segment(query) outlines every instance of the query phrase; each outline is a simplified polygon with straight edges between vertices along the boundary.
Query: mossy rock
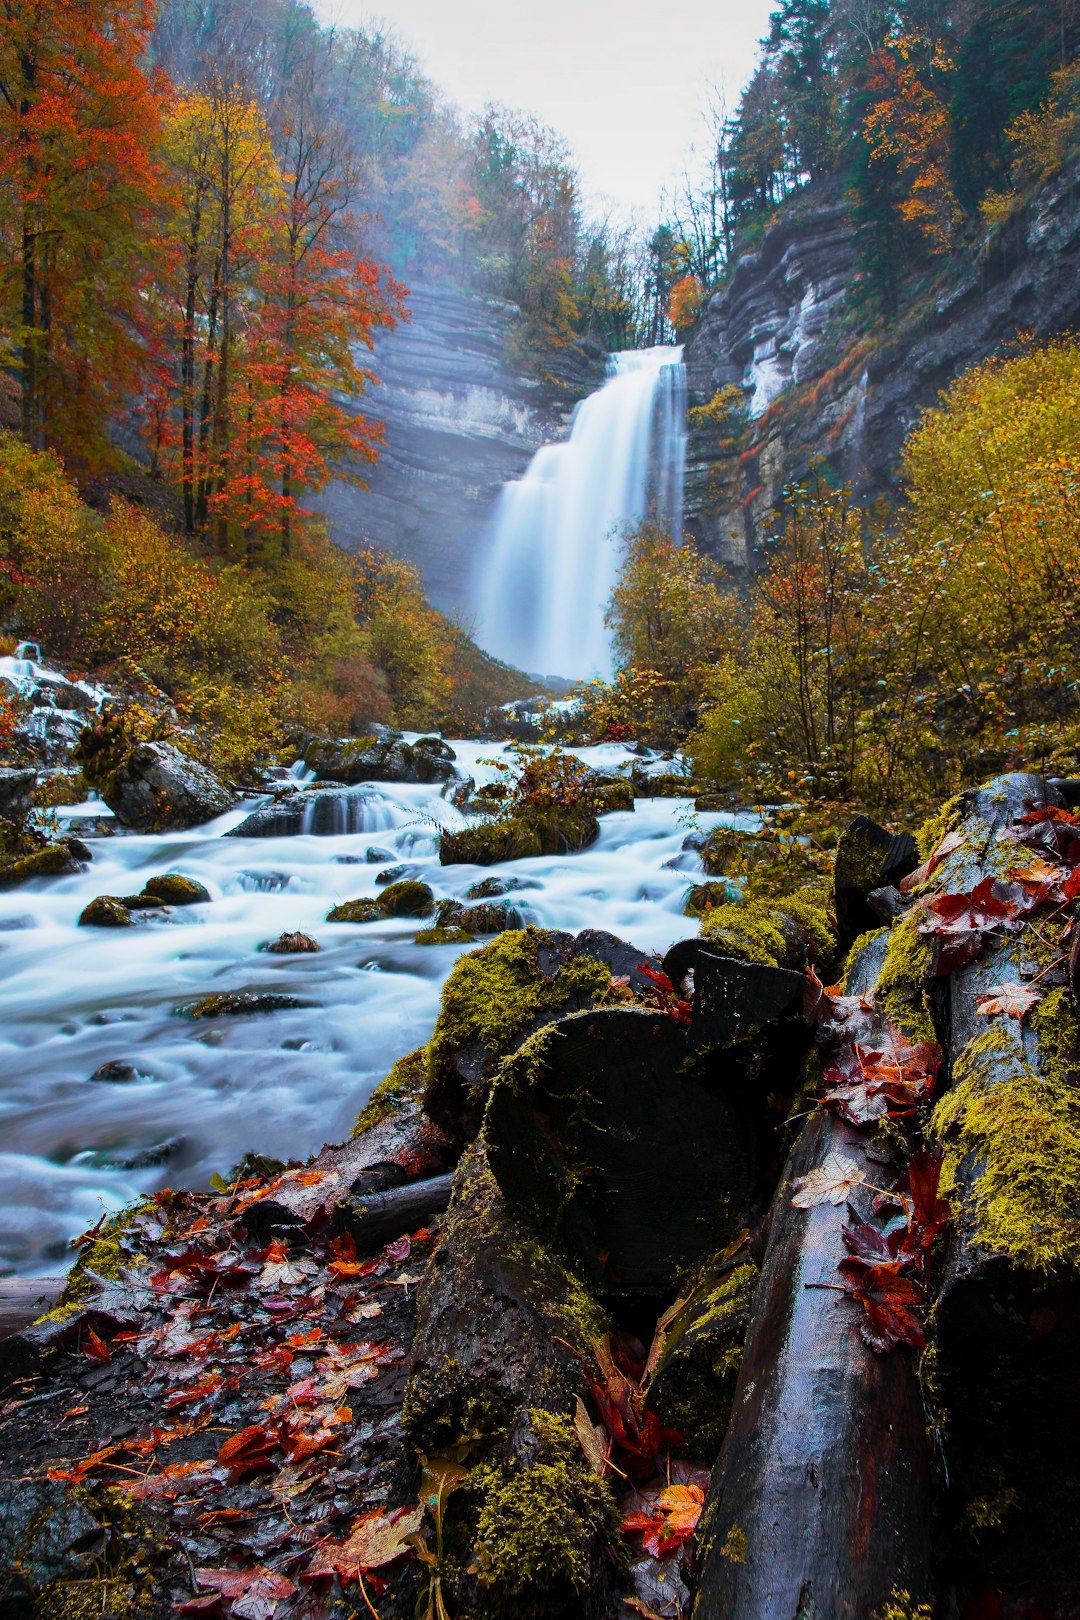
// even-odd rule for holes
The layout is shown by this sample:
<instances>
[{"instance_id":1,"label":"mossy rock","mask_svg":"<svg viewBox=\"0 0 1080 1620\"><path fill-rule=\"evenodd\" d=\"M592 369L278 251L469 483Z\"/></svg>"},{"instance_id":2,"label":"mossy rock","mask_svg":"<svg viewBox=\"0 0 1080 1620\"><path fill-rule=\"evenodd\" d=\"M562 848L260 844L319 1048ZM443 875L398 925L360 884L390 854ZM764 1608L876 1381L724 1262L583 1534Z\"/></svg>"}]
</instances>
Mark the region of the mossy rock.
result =
<instances>
[{"instance_id":1,"label":"mossy rock","mask_svg":"<svg viewBox=\"0 0 1080 1620\"><path fill-rule=\"evenodd\" d=\"M511 876L496 876L477 880L465 890L465 898L472 901L489 900L495 899L517 890L535 885L531 884L529 880Z\"/></svg>"},{"instance_id":2,"label":"mossy rock","mask_svg":"<svg viewBox=\"0 0 1080 1620\"><path fill-rule=\"evenodd\" d=\"M428 885L419 881L407 879L390 884L384 891L377 901L382 914L387 917L420 917L429 915L434 910L434 893Z\"/></svg>"},{"instance_id":3,"label":"mossy rock","mask_svg":"<svg viewBox=\"0 0 1080 1620\"><path fill-rule=\"evenodd\" d=\"M693 1457L716 1457L722 1444L729 1418L759 1272L743 1247L734 1258L725 1256L699 1274L690 1292L673 1307L666 1322L662 1350L646 1391L645 1404L668 1427L684 1433L683 1453Z\"/></svg>"},{"instance_id":4,"label":"mossy rock","mask_svg":"<svg viewBox=\"0 0 1080 1620\"><path fill-rule=\"evenodd\" d=\"M194 1002L177 1007L176 1012L180 1015L193 1020L199 1020L217 1017L270 1013L282 1010L309 1008L314 1004L291 995L278 993L244 992L222 992L208 995Z\"/></svg>"},{"instance_id":5,"label":"mossy rock","mask_svg":"<svg viewBox=\"0 0 1080 1620\"><path fill-rule=\"evenodd\" d=\"M279 937L260 948L272 954L311 954L320 952L321 948L315 939L299 931L285 931Z\"/></svg>"},{"instance_id":6,"label":"mossy rock","mask_svg":"<svg viewBox=\"0 0 1080 1620\"><path fill-rule=\"evenodd\" d=\"M635 795L633 782L624 778L608 778L599 782L593 789L593 796L598 814L621 811L633 811Z\"/></svg>"},{"instance_id":7,"label":"mossy rock","mask_svg":"<svg viewBox=\"0 0 1080 1620\"><path fill-rule=\"evenodd\" d=\"M134 924L130 911L121 898L110 896L99 896L90 902L81 913L78 920L78 926L109 927L129 927Z\"/></svg>"},{"instance_id":8,"label":"mossy rock","mask_svg":"<svg viewBox=\"0 0 1080 1620\"><path fill-rule=\"evenodd\" d=\"M0 862L0 890L12 888L37 877L72 875L82 871L82 864L67 842L46 845L27 854Z\"/></svg>"},{"instance_id":9,"label":"mossy rock","mask_svg":"<svg viewBox=\"0 0 1080 1620\"><path fill-rule=\"evenodd\" d=\"M144 884L143 893L154 897L171 906L181 906L208 903L212 896L202 883L178 873L166 873L152 877Z\"/></svg>"},{"instance_id":10,"label":"mossy rock","mask_svg":"<svg viewBox=\"0 0 1080 1620\"><path fill-rule=\"evenodd\" d=\"M415 935L415 944L427 946L465 944L474 944L476 940L474 935L462 927L441 925L421 930Z\"/></svg>"},{"instance_id":11,"label":"mossy rock","mask_svg":"<svg viewBox=\"0 0 1080 1620\"><path fill-rule=\"evenodd\" d=\"M632 790L637 797L651 798L696 797L700 785L690 777L672 772L650 775L641 771L635 771L632 778Z\"/></svg>"},{"instance_id":12,"label":"mossy rock","mask_svg":"<svg viewBox=\"0 0 1080 1620\"><path fill-rule=\"evenodd\" d=\"M710 882L696 885L689 890L683 903L683 915L691 917L702 917L714 908L728 904L731 900L731 891L726 884Z\"/></svg>"},{"instance_id":13,"label":"mossy rock","mask_svg":"<svg viewBox=\"0 0 1080 1620\"><path fill-rule=\"evenodd\" d=\"M565 810L527 810L505 818L442 834L440 841L440 860L442 864L470 864L488 866L514 860L557 854L575 853L591 845L599 836L599 822L591 808L580 806Z\"/></svg>"},{"instance_id":14,"label":"mossy rock","mask_svg":"<svg viewBox=\"0 0 1080 1620\"><path fill-rule=\"evenodd\" d=\"M466 908L456 901L449 900L438 903L437 912L437 926L462 929L474 935L494 935L510 930L520 930L523 926L523 920L519 912L512 907L489 904L479 904Z\"/></svg>"},{"instance_id":15,"label":"mossy rock","mask_svg":"<svg viewBox=\"0 0 1080 1620\"><path fill-rule=\"evenodd\" d=\"M825 891L808 889L775 903L760 901L733 902L711 908L702 915L701 934L719 954L764 965L800 968L810 961L825 967L834 960L837 948L836 924L830 896Z\"/></svg>"},{"instance_id":16,"label":"mossy rock","mask_svg":"<svg viewBox=\"0 0 1080 1620\"><path fill-rule=\"evenodd\" d=\"M420 1105L427 1079L425 1049L421 1047L396 1061L390 1072L378 1086L357 1118L351 1135L355 1137L364 1133L407 1104Z\"/></svg>"},{"instance_id":17,"label":"mossy rock","mask_svg":"<svg viewBox=\"0 0 1080 1620\"><path fill-rule=\"evenodd\" d=\"M332 908L327 914L326 921L331 922L359 924L381 919L384 915L379 899L371 898L360 898L344 902Z\"/></svg>"}]
</instances>

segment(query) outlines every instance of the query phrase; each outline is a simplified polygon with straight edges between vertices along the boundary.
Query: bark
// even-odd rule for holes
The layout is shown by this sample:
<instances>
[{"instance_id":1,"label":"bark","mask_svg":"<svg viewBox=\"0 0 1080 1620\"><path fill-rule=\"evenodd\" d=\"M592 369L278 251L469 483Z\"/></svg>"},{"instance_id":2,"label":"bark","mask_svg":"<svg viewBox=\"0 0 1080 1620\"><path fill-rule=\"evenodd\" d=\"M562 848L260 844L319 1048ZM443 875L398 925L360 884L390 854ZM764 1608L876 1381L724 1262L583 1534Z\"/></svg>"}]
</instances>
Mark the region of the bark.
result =
<instances>
[{"instance_id":1,"label":"bark","mask_svg":"<svg viewBox=\"0 0 1080 1620\"><path fill-rule=\"evenodd\" d=\"M343 1229L351 1233L360 1252L378 1247L390 1240L426 1225L432 1218L445 1212L450 1202L453 1174L445 1174L413 1182L361 1199L352 1198L338 1209L338 1219Z\"/></svg>"},{"instance_id":2,"label":"bark","mask_svg":"<svg viewBox=\"0 0 1080 1620\"><path fill-rule=\"evenodd\" d=\"M921 1393L913 1355L902 1346L880 1356L862 1340L860 1305L835 1291L846 1211L827 1202L807 1211L790 1206L790 1183L823 1164L830 1152L854 1161L871 1184L881 1187L889 1171L873 1158L873 1140L831 1113L817 1112L803 1125L774 1200L770 1235L733 1403L733 1414L702 1517L696 1620L867 1620L899 1588L918 1601L926 1596L929 1580L929 1460ZM861 949L849 979L850 991L861 994L874 986L884 959L883 938Z\"/></svg>"},{"instance_id":3,"label":"bark","mask_svg":"<svg viewBox=\"0 0 1080 1620\"><path fill-rule=\"evenodd\" d=\"M837 926L841 947L845 949L862 933L877 926L879 919L868 903L869 895L879 888L898 885L919 863L913 838L908 833L892 834L868 817L860 814L847 826L837 845L834 875Z\"/></svg>"},{"instance_id":4,"label":"bark","mask_svg":"<svg viewBox=\"0 0 1080 1620\"><path fill-rule=\"evenodd\" d=\"M0 1279L0 1340L19 1333L40 1316L52 1309L65 1284L66 1277L49 1276L28 1278L10 1277Z\"/></svg>"}]
</instances>

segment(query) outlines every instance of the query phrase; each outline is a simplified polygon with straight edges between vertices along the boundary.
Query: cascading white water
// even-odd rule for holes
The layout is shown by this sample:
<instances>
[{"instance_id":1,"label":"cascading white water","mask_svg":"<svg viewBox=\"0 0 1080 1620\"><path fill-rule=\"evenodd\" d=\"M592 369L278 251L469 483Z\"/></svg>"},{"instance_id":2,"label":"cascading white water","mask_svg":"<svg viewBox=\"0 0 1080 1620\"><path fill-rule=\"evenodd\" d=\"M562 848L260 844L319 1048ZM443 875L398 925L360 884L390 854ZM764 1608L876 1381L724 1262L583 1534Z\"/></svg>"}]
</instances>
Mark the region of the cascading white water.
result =
<instances>
[{"instance_id":1,"label":"cascading white water","mask_svg":"<svg viewBox=\"0 0 1080 1620\"><path fill-rule=\"evenodd\" d=\"M568 440L538 450L522 479L503 488L476 588L478 644L503 660L531 672L572 678L611 674L611 649L603 617L618 570L620 538L651 511L677 534L681 526L685 437L685 377L679 347L662 346L615 354L607 383L576 408Z\"/></svg>"}]
</instances>

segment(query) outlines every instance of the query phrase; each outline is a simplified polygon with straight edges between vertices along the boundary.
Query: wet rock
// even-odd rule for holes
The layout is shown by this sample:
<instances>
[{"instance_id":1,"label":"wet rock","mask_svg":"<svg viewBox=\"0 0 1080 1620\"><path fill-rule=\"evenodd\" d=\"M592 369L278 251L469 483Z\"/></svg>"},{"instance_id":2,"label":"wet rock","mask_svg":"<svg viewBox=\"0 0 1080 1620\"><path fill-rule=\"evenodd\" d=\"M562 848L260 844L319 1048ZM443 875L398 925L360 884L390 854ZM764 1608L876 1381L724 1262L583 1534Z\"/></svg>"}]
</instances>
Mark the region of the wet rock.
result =
<instances>
[{"instance_id":1,"label":"wet rock","mask_svg":"<svg viewBox=\"0 0 1080 1620\"><path fill-rule=\"evenodd\" d=\"M532 880L510 876L497 876L479 880L468 887L464 894L466 898L472 900L490 900L511 892L537 886Z\"/></svg>"},{"instance_id":2,"label":"wet rock","mask_svg":"<svg viewBox=\"0 0 1080 1620\"><path fill-rule=\"evenodd\" d=\"M364 860L369 864L379 864L393 859L393 853L376 846L369 846L365 853ZM357 860L355 857L337 857L340 862Z\"/></svg>"},{"instance_id":3,"label":"wet rock","mask_svg":"<svg viewBox=\"0 0 1080 1620\"><path fill-rule=\"evenodd\" d=\"M511 929L515 930L523 928L523 920L519 912L511 907L484 903L465 908L457 901L440 902L437 915L438 926L463 930L474 935L494 935Z\"/></svg>"},{"instance_id":4,"label":"wet rock","mask_svg":"<svg viewBox=\"0 0 1080 1620\"><path fill-rule=\"evenodd\" d=\"M316 739L305 751L304 760L308 768L314 771L318 780L339 782L349 785L370 781L423 784L449 781L457 776L454 751L438 737L423 737L411 744L398 737L358 739Z\"/></svg>"},{"instance_id":5,"label":"wet rock","mask_svg":"<svg viewBox=\"0 0 1080 1620\"><path fill-rule=\"evenodd\" d=\"M341 903L331 909L326 918L327 922L356 923L365 923L381 919L384 914L379 900L374 898L361 898Z\"/></svg>"},{"instance_id":6,"label":"wet rock","mask_svg":"<svg viewBox=\"0 0 1080 1620\"><path fill-rule=\"evenodd\" d=\"M86 712L97 708L94 698L80 687L58 676L39 674L29 695L29 703L35 707L51 707L70 712Z\"/></svg>"},{"instance_id":7,"label":"wet rock","mask_svg":"<svg viewBox=\"0 0 1080 1620\"><path fill-rule=\"evenodd\" d=\"M721 882L708 882L695 885L689 890L683 903L683 915L690 917L700 917L714 907L726 904L732 899L732 892L726 884Z\"/></svg>"},{"instance_id":8,"label":"wet rock","mask_svg":"<svg viewBox=\"0 0 1080 1620\"><path fill-rule=\"evenodd\" d=\"M466 944L475 943L475 936L462 927L449 925L438 925L431 928L420 930L415 937L415 943L427 946L450 944Z\"/></svg>"},{"instance_id":9,"label":"wet rock","mask_svg":"<svg viewBox=\"0 0 1080 1620\"><path fill-rule=\"evenodd\" d=\"M174 1137L140 1148L104 1148L93 1152L90 1156L90 1162L101 1168L131 1171L158 1167L169 1162L179 1154L184 1145L183 1137Z\"/></svg>"},{"instance_id":10,"label":"wet rock","mask_svg":"<svg viewBox=\"0 0 1080 1620\"><path fill-rule=\"evenodd\" d=\"M102 1065L89 1076L90 1082L96 1082L114 1084L127 1084L141 1081L152 1077L141 1072L130 1062L123 1060L110 1060Z\"/></svg>"},{"instance_id":11,"label":"wet rock","mask_svg":"<svg viewBox=\"0 0 1080 1620\"><path fill-rule=\"evenodd\" d=\"M0 818L17 823L23 822L32 808L32 797L36 782L36 772L32 769L0 766Z\"/></svg>"},{"instance_id":12,"label":"wet rock","mask_svg":"<svg viewBox=\"0 0 1080 1620\"><path fill-rule=\"evenodd\" d=\"M309 1008L317 1004L287 994L264 992L221 992L210 994L194 1002L178 1006L175 1010L178 1015L194 1020L199 1020L218 1017L277 1012L281 1010Z\"/></svg>"},{"instance_id":13,"label":"wet rock","mask_svg":"<svg viewBox=\"0 0 1080 1620\"><path fill-rule=\"evenodd\" d=\"M440 862L445 865L456 864L494 865L507 861L545 855L575 853L595 842L599 834L599 823L593 811L586 806L563 810L528 810L515 815L453 832L443 832L440 841Z\"/></svg>"},{"instance_id":14,"label":"wet rock","mask_svg":"<svg viewBox=\"0 0 1080 1620\"><path fill-rule=\"evenodd\" d=\"M0 861L0 889L10 889L37 877L72 875L80 872L85 861L90 860L90 853L77 839L45 845L24 855ZM79 855L79 850L85 851L85 855Z\"/></svg>"},{"instance_id":15,"label":"wet rock","mask_svg":"<svg viewBox=\"0 0 1080 1620\"><path fill-rule=\"evenodd\" d=\"M434 908L434 893L427 884L414 880L404 880L392 884L383 891L378 903L383 914L389 917L427 916Z\"/></svg>"},{"instance_id":16,"label":"wet rock","mask_svg":"<svg viewBox=\"0 0 1080 1620\"><path fill-rule=\"evenodd\" d=\"M299 931L291 932L286 931L273 941L263 947L267 952L275 954L316 953L322 949L313 938Z\"/></svg>"},{"instance_id":17,"label":"wet rock","mask_svg":"<svg viewBox=\"0 0 1080 1620\"><path fill-rule=\"evenodd\" d=\"M615 811L632 811L634 807L634 785L624 778L613 778L599 779L595 786L594 795L599 815Z\"/></svg>"},{"instance_id":18,"label":"wet rock","mask_svg":"<svg viewBox=\"0 0 1080 1620\"><path fill-rule=\"evenodd\" d=\"M274 803L261 806L227 835L233 837L337 836L351 835L365 830L365 822L370 821L372 794L362 789L325 788L307 788ZM356 864L357 858L345 859L345 864ZM380 858L393 859L389 854Z\"/></svg>"},{"instance_id":19,"label":"wet rock","mask_svg":"<svg viewBox=\"0 0 1080 1620\"><path fill-rule=\"evenodd\" d=\"M144 884L143 894L157 898L167 905L182 906L205 903L211 901L211 895L202 883L177 873L166 873L152 877Z\"/></svg>"},{"instance_id":20,"label":"wet rock","mask_svg":"<svg viewBox=\"0 0 1080 1620\"><path fill-rule=\"evenodd\" d=\"M121 904L130 911L163 911L168 909L164 901L154 895L144 892L137 894L118 897Z\"/></svg>"},{"instance_id":21,"label":"wet rock","mask_svg":"<svg viewBox=\"0 0 1080 1620\"><path fill-rule=\"evenodd\" d=\"M0 1481L0 1611L14 1618L34 1612L36 1598L57 1581L74 1581L94 1573L105 1539L102 1526L79 1500L59 1482L20 1479Z\"/></svg>"},{"instance_id":22,"label":"wet rock","mask_svg":"<svg viewBox=\"0 0 1080 1620\"><path fill-rule=\"evenodd\" d=\"M394 884L406 877L409 871L408 867L404 865L398 865L386 869L378 873L375 878L376 885Z\"/></svg>"},{"instance_id":23,"label":"wet rock","mask_svg":"<svg viewBox=\"0 0 1080 1620\"><path fill-rule=\"evenodd\" d=\"M78 920L78 926L109 927L131 927L133 920L128 908L119 897L99 896L90 902L81 913Z\"/></svg>"},{"instance_id":24,"label":"wet rock","mask_svg":"<svg viewBox=\"0 0 1080 1620\"><path fill-rule=\"evenodd\" d=\"M156 832L198 826L224 813L233 805L233 796L208 767L187 757L174 745L163 742L144 742L133 747L120 765L105 778L100 789L103 799L122 824L141 832Z\"/></svg>"}]
</instances>

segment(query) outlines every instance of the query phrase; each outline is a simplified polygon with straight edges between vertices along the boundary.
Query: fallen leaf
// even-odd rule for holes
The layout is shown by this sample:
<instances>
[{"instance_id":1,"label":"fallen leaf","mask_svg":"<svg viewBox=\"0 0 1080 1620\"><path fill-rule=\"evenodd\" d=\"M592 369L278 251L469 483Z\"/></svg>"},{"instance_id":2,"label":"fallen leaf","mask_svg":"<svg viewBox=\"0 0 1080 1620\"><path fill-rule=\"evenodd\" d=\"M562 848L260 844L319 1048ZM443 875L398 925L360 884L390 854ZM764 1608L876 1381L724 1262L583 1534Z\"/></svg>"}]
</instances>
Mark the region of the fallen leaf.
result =
<instances>
[{"instance_id":1,"label":"fallen leaf","mask_svg":"<svg viewBox=\"0 0 1080 1620\"><path fill-rule=\"evenodd\" d=\"M922 1348L925 1343L925 1334L921 1323L914 1313L914 1308L922 1304L922 1295L912 1279L903 1275L904 1260L868 1262L852 1254L840 1262L838 1268L845 1292L863 1306L866 1316L860 1332L868 1345L878 1353L885 1353L895 1345L903 1343L913 1348Z\"/></svg>"},{"instance_id":2,"label":"fallen leaf","mask_svg":"<svg viewBox=\"0 0 1080 1620\"><path fill-rule=\"evenodd\" d=\"M606 1432L601 1425L593 1425L580 1395L577 1395L574 1428L583 1452L590 1467L597 1476L603 1477L607 1467Z\"/></svg>"},{"instance_id":3,"label":"fallen leaf","mask_svg":"<svg viewBox=\"0 0 1080 1620\"><path fill-rule=\"evenodd\" d=\"M111 1361L111 1354L107 1344L93 1329L88 1327L82 1345L82 1352L85 1356L103 1363Z\"/></svg>"},{"instance_id":4,"label":"fallen leaf","mask_svg":"<svg viewBox=\"0 0 1080 1620\"><path fill-rule=\"evenodd\" d=\"M280 1447L278 1440L259 1425L251 1425L225 1439L217 1455L217 1461L235 1473L240 1474L270 1466L271 1453Z\"/></svg>"},{"instance_id":5,"label":"fallen leaf","mask_svg":"<svg viewBox=\"0 0 1080 1620\"><path fill-rule=\"evenodd\" d=\"M406 1539L419 1531L423 1518L424 1507L418 1504L415 1508L403 1508L387 1513L377 1510L356 1520L346 1542L325 1542L317 1547L303 1575L304 1580L311 1580L321 1575L339 1574L343 1579L356 1578L365 1571L383 1567L410 1553L412 1549Z\"/></svg>"},{"instance_id":6,"label":"fallen leaf","mask_svg":"<svg viewBox=\"0 0 1080 1620\"><path fill-rule=\"evenodd\" d=\"M964 844L964 833L959 829L954 829L940 841L924 864L901 880L899 887L901 893L907 894L928 880L941 862L950 854Z\"/></svg>"},{"instance_id":7,"label":"fallen leaf","mask_svg":"<svg viewBox=\"0 0 1080 1620\"><path fill-rule=\"evenodd\" d=\"M1026 1013L1042 999L1041 993L1015 981L1007 981L993 987L978 998L977 1014L985 1017L1001 1014L1021 1021Z\"/></svg>"},{"instance_id":8,"label":"fallen leaf","mask_svg":"<svg viewBox=\"0 0 1080 1620\"><path fill-rule=\"evenodd\" d=\"M411 1251L411 1239L406 1235L387 1245L385 1249L386 1256L393 1261L400 1261L408 1258Z\"/></svg>"},{"instance_id":9,"label":"fallen leaf","mask_svg":"<svg viewBox=\"0 0 1080 1620\"><path fill-rule=\"evenodd\" d=\"M808 1209L827 1203L837 1206L846 1200L855 1186L866 1184L863 1173L856 1161L831 1151L822 1164L804 1177L796 1179L791 1185L795 1193L790 1202L794 1208Z\"/></svg>"}]
</instances>

